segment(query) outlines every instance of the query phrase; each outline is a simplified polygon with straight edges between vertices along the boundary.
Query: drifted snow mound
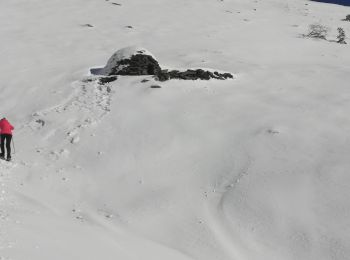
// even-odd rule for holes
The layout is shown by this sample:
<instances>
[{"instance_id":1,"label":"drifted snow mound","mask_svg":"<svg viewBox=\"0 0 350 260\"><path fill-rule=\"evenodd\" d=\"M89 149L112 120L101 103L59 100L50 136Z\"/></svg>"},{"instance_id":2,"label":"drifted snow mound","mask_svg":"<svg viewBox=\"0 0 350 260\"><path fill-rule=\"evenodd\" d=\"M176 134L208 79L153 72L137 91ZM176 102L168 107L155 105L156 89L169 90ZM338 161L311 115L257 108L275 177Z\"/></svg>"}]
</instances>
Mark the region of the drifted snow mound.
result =
<instances>
[{"instance_id":1,"label":"drifted snow mound","mask_svg":"<svg viewBox=\"0 0 350 260\"><path fill-rule=\"evenodd\" d=\"M199 80L220 79L218 80L232 79L233 75L230 73L220 73L217 71L211 71L200 69L190 69L182 71L176 70L162 70L157 60L150 52L143 48L139 47L126 47L116 52L108 61L106 66L101 69L93 69L90 71L94 74L109 76L116 75L128 75L132 76L141 75L154 75L157 80L162 81L166 81L171 79L194 80L201 79Z\"/></svg>"},{"instance_id":2,"label":"drifted snow mound","mask_svg":"<svg viewBox=\"0 0 350 260\"><path fill-rule=\"evenodd\" d=\"M150 52L143 48L137 47L126 47L115 52L108 61L106 66L101 70L100 74L109 76L110 75L154 75L158 74L161 70L159 64L155 58Z\"/></svg>"}]
</instances>

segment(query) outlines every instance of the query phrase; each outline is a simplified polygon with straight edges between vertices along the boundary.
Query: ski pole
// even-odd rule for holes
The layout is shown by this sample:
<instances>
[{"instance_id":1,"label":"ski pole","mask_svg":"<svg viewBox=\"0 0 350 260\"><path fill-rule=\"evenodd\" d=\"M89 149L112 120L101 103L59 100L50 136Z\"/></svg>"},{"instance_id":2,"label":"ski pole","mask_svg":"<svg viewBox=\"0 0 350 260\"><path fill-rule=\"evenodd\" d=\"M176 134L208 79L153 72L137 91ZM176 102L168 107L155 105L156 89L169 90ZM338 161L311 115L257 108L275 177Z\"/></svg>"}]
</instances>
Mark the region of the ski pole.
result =
<instances>
[{"instance_id":1,"label":"ski pole","mask_svg":"<svg viewBox=\"0 0 350 260\"><path fill-rule=\"evenodd\" d=\"M15 154L16 153L14 141L14 139L12 136L12 142L13 150L13 154Z\"/></svg>"}]
</instances>

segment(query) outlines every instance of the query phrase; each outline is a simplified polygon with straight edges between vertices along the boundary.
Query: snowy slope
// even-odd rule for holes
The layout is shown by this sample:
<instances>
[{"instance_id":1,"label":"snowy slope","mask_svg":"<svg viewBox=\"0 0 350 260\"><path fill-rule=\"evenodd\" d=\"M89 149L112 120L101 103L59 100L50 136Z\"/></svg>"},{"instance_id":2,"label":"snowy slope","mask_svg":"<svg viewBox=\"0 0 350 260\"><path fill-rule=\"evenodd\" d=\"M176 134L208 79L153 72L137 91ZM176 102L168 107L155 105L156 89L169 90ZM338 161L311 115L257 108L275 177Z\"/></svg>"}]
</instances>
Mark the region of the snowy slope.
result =
<instances>
[{"instance_id":1,"label":"snowy slope","mask_svg":"<svg viewBox=\"0 0 350 260\"><path fill-rule=\"evenodd\" d=\"M350 149L349 93L350 47L327 41L302 38L310 24L319 23L330 28L329 40L335 40L338 26L350 34L350 23L340 21L350 12L350 8L300 0L277 1L209 0L124 0L116 1L92 0L50 1L2 0L0 4L0 54L2 58L0 80L1 115L5 116L16 126L15 139L16 152L12 163L0 162L0 259L12 260L83 259L199 259L203 260L312 259L349 259L350 253L349 153ZM149 88L154 82L151 77L119 77L116 82L100 86L96 76L88 76L89 68L104 66L112 54L120 48L133 45L144 47L152 52L164 67L188 68L193 67L211 68L236 73L237 79L228 81L172 81L161 83L162 89ZM146 83L140 83L144 78L151 79Z\"/></svg>"}]
</instances>

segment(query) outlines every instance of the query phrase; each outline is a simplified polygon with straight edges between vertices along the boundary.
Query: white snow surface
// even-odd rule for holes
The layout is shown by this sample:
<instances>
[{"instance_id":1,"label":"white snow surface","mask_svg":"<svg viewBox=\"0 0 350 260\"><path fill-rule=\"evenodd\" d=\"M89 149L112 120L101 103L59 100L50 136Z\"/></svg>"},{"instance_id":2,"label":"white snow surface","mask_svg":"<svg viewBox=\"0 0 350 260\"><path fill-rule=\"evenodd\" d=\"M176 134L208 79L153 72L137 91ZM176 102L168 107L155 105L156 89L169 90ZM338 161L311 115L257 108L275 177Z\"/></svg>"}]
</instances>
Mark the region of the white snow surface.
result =
<instances>
[{"instance_id":1,"label":"white snow surface","mask_svg":"<svg viewBox=\"0 0 350 260\"><path fill-rule=\"evenodd\" d=\"M94 0L1 0L0 5L0 70L0 112L15 126L13 162L0 161L0 260L113 260L118 259L191 260L333 260L350 259L350 119L350 46L328 41L302 38L311 24L317 23L330 27L329 40L335 40L338 26L350 36L350 23L341 21L350 11L348 7L298 0L177 0L120 0L116 1ZM98 76L86 76L86 72L95 64L104 64L113 53L126 46L143 46L154 53L167 67L204 67L234 72L237 78L229 81L180 81L156 82L150 77L120 77L113 83L98 85ZM158 83L162 88L149 88Z\"/></svg>"}]
</instances>

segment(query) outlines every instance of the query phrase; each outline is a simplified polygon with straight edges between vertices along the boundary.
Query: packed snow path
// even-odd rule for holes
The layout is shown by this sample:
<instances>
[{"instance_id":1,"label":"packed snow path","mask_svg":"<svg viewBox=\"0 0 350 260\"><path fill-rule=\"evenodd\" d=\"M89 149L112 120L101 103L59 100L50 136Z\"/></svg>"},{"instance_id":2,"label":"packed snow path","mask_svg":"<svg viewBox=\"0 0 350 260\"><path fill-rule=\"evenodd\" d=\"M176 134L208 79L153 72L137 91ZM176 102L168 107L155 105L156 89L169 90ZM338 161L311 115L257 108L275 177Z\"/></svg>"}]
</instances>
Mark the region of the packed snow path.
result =
<instances>
[{"instance_id":1,"label":"packed snow path","mask_svg":"<svg viewBox=\"0 0 350 260\"><path fill-rule=\"evenodd\" d=\"M0 251L7 249L11 249L15 245L15 241L9 234L11 230L17 223L13 217L12 213L16 206L14 198L9 187L11 184L11 177L10 179L11 170L16 164L7 162L0 160L0 186L1 184L0 193ZM7 260L10 258L2 256L0 252L0 259Z\"/></svg>"},{"instance_id":2,"label":"packed snow path","mask_svg":"<svg viewBox=\"0 0 350 260\"><path fill-rule=\"evenodd\" d=\"M94 257L102 257L106 259L113 259L117 256L126 259L139 259L149 252L157 252L157 255L170 259L190 259L183 254L159 244L137 237L118 224L118 215L112 212L103 205L99 208L90 208L80 194L87 187L76 187L85 184L80 174L84 169L70 158L71 152L80 140L80 136L85 131L90 138L94 136L93 130L110 110L111 97L114 92L110 84L100 85L97 78L87 78L83 81L75 82L72 86L74 91L70 97L61 104L35 113L32 120L19 129L18 136L25 136L31 145L27 146L30 150L35 152L30 162L22 162L18 168L18 173L29 172L25 177L10 170L17 164L13 162L2 162L2 198L2 221L12 221L11 212L22 221L14 221L18 227L15 233L16 243L8 240L11 236L6 225L2 226L1 246L5 253L10 252L21 259L21 254L15 253L23 251L32 256L46 255L52 259L61 259L62 255L50 256L49 247L53 250L62 247L63 252L70 254L71 247L67 246L71 243L80 251L79 256ZM23 187L23 178L30 179L28 184L41 183L35 191ZM13 186L20 185L18 193L9 192L6 188L9 180L13 182ZM48 234L52 232L58 240L64 237L69 241L46 241ZM28 139L28 136L38 136L42 136L41 143L35 144L36 137ZM137 252L133 252L126 249L132 245L138 248ZM20 150L17 157L19 161L25 151ZM59 206L51 203L64 204L66 212ZM85 248L87 244L91 244L90 251ZM52 194L43 199L42 194ZM76 230L76 235L71 234L71 230ZM59 182L64 184L60 187L56 187ZM45 223L43 228L41 218ZM98 241L93 237L98 235ZM79 196L74 198L68 195ZM62 227L57 230L58 225ZM16 204L16 209L12 207Z\"/></svg>"}]
</instances>

